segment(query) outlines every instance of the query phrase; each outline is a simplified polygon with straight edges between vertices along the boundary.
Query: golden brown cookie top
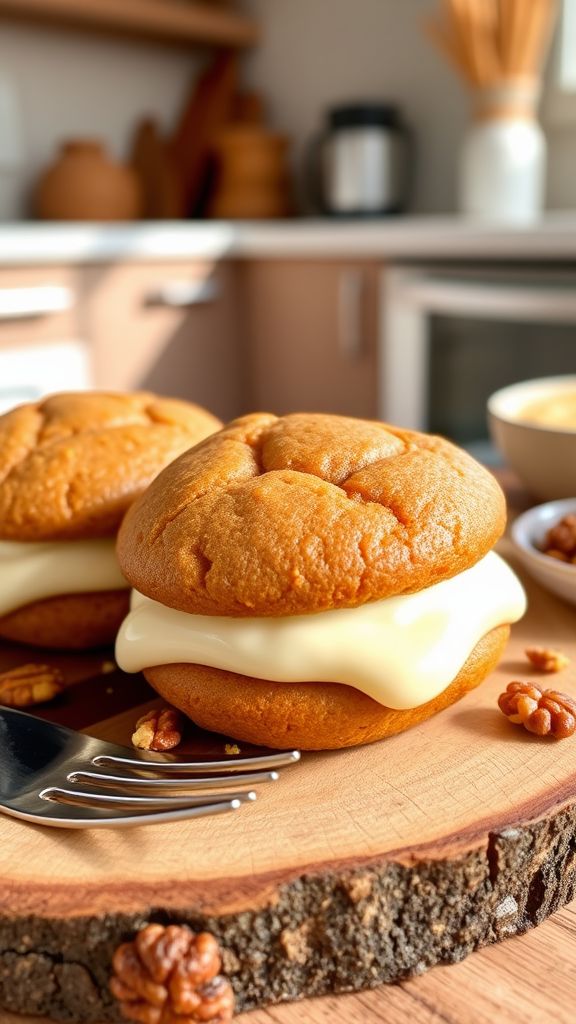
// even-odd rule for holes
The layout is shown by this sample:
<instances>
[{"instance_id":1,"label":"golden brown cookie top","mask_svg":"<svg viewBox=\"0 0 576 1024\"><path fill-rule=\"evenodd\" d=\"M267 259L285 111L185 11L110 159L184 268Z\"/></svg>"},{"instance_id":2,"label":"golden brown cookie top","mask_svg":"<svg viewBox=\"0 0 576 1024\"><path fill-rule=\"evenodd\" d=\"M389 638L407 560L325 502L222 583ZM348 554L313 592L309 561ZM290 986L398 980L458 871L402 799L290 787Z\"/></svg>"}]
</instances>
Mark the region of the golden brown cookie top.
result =
<instances>
[{"instance_id":1,"label":"golden brown cookie top","mask_svg":"<svg viewBox=\"0 0 576 1024\"><path fill-rule=\"evenodd\" d=\"M113 535L129 505L168 463L221 426L217 419L199 406L142 392L134 394L80 392L56 394L36 403L22 405L0 417L0 539L33 541Z\"/></svg>"},{"instance_id":2,"label":"golden brown cookie top","mask_svg":"<svg viewBox=\"0 0 576 1024\"><path fill-rule=\"evenodd\" d=\"M505 499L493 476L464 452L443 439L378 423L327 415L302 414L279 417L257 413L237 420L186 453L165 470L130 510L119 532L118 553L123 572L138 590L168 606L194 613L232 615L287 615L360 605L367 601L418 590L465 570L491 549L505 526Z\"/></svg>"}]
</instances>

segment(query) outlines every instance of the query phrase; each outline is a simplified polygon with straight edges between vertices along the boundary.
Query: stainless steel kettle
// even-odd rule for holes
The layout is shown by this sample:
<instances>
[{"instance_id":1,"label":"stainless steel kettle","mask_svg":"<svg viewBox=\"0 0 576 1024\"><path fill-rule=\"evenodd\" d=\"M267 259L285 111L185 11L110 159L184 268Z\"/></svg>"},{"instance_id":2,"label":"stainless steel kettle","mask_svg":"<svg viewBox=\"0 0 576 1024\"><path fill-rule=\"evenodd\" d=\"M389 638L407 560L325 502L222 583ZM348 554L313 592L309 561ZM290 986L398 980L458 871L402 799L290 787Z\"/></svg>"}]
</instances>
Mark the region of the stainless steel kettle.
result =
<instances>
[{"instance_id":1,"label":"stainless steel kettle","mask_svg":"<svg viewBox=\"0 0 576 1024\"><path fill-rule=\"evenodd\" d=\"M369 102L335 107L328 112L326 131L313 143L309 183L315 207L324 213L336 216L360 216L365 217L399 213L406 209L409 191L409 136L397 107L387 104Z\"/></svg>"}]
</instances>

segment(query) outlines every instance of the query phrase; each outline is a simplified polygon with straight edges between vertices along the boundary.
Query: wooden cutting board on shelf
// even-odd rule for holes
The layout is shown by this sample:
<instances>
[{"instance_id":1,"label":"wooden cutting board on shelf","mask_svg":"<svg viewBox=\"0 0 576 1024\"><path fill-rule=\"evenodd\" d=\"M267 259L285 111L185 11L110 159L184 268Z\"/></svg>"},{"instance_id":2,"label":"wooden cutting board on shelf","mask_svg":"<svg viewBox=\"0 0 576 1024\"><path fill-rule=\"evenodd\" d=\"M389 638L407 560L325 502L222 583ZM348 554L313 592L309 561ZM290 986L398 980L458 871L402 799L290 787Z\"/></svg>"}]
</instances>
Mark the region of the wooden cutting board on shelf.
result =
<instances>
[{"instance_id":1,"label":"wooden cutting board on shelf","mask_svg":"<svg viewBox=\"0 0 576 1024\"><path fill-rule=\"evenodd\" d=\"M572 665L559 676L544 677L544 683L576 694L576 612L528 581L530 612L515 628L502 664L481 687L452 708L419 727L381 743L348 751L304 755L300 764L283 772L278 783L260 787L257 803L232 814L185 823L131 830L74 832L34 827L6 817L0 819L0 1003L13 1010L81 1021L114 1019L107 992L110 958L116 946L148 920L177 920L212 930L225 949L225 965L237 991L239 1009L329 992L366 988L419 973L438 962L453 963L480 946L501 940L537 924L575 894L576 740L544 741L510 725L496 708L497 695L512 678L536 679L522 652L528 644L559 647L572 657ZM60 704L42 709L46 716L107 739L127 743L136 716L155 700L142 679L108 671L107 658L57 657L71 684ZM225 738L191 732L188 750L222 754ZM32 658L30 653L5 646L0 652L0 669Z\"/></svg>"}]
</instances>

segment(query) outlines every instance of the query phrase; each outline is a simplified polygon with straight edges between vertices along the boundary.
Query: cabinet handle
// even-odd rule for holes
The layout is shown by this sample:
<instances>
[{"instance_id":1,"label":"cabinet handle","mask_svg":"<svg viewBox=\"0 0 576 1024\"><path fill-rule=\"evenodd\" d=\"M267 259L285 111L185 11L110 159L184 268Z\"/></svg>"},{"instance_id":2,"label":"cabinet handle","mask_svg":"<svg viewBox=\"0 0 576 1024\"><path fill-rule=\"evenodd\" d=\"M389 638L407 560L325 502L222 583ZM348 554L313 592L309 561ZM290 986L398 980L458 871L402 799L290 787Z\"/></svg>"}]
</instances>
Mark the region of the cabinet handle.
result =
<instances>
[{"instance_id":1,"label":"cabinet handle","mask_svg":"<svg viewBox=\"0 0 576 1024\"><path fill-rule=\"evenodd\" d=\"M220 291L217 280L212 276L201 280L174 279L164 282L150 290L147 294L145 300L145 306L161 306L171 308L186 308L215 301L219 297Z\"/></svg>"},{"instance_id":2,"label":"cabinet handle","mask_svg":"<svg viewBox=\"0 0 576 1024\"><path fill-rule=\"evenodd\" d=\"M73 293L71 289L60 285L44 285L40 286L0 288L0 320L6 320L37 317L70 309L73 304Z\"/></svg>"},{"instance_id":3,"label":"cabinet handle","mask_svg":"<svg viewBox=\"0 0 576 1024\"><path fill-rule=\"evenodd\" d=\"M365 279L364 271L357 269L349 269L342 272L340 276L338 292L338 312L337 316L338 332L338 346L341 356L349 362L355 362L362 358L365 352L364 309Z\"/></svg>"}]
</instances>

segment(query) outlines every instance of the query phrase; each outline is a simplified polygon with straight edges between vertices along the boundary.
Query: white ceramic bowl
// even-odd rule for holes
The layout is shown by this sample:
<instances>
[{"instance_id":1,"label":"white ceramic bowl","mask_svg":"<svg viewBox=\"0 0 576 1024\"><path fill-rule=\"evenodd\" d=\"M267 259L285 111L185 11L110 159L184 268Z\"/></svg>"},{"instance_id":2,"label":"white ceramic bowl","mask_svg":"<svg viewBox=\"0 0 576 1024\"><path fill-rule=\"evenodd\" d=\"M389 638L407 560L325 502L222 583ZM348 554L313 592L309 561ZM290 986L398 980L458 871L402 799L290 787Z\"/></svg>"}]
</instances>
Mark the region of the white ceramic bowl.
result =
<instances>
[{"instance_id":1,"label":"white ceramic bowl","mask_svg":"<svg viewBox=\"0 0 576 1024\"><path fill-rule=\"evenodd\" d=\"M576 564L566 563L551 557L537 549L543 544L548 529L569 513L576 513L576 497L546 503L532 508L516 518L511 529L511 539L515 550L523 565L532 577L549 590L571 603L576 605Z\"/></svg>"},{"instance_id":2,"label":"white ceramic bowl","mask_svg":"<svg viewBox=\"0 0 576 1024\"><path fill-rule=\"evenodd\" d=\"M537 400L576 390L576 375L527 380L502 389L491 395L488 401L488 422L493 439L506 461L517 474L530 492L540 499L554 499L568 497L576 494L576 429L561 429L521 421L520 416L527 405Z\"/></svg>"}]
</instances>

